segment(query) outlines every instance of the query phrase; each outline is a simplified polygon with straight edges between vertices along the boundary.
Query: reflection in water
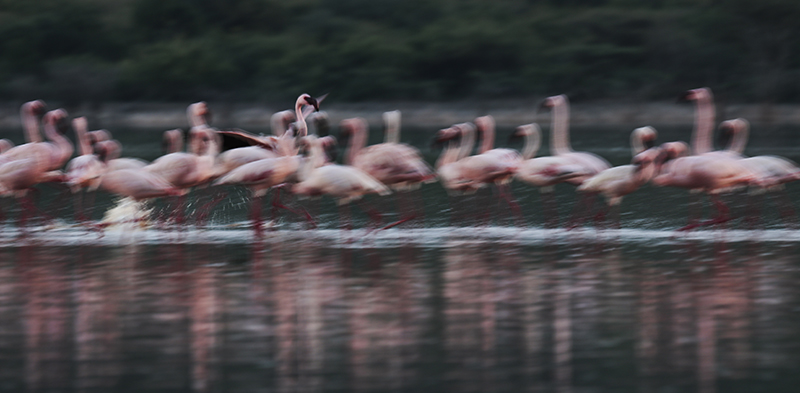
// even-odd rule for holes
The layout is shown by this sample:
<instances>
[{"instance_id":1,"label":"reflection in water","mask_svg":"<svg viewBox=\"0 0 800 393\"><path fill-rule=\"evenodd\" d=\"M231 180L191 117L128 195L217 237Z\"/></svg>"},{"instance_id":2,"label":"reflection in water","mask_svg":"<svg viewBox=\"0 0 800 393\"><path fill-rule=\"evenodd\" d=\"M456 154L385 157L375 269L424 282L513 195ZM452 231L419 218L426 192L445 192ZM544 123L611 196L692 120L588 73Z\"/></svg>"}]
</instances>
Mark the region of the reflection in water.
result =
<instances>
[{"instance_id":1,"label":"reflection in water","mask_svg":"<svg viewBox=\"0 0 800 393\"><path fill-rule=\"evenodd\" d=\"M701 242L654 245L624 243L608 252L592 246L566 244L539 246L481 241L452 241L439 249L409 245L381 249L368 242L364 248L269 235L255 244L147 244L48 247L34 242L0 249L0 391L62 392L159 391L227 392L420 391L576 392L580 391L639 392L682 391L712 392L767 387L770 392L792 391L798 381L792 366L800 361L796 247L760 249L759 245L730 244L723 247Z\"/></svg>"}]
</instances>

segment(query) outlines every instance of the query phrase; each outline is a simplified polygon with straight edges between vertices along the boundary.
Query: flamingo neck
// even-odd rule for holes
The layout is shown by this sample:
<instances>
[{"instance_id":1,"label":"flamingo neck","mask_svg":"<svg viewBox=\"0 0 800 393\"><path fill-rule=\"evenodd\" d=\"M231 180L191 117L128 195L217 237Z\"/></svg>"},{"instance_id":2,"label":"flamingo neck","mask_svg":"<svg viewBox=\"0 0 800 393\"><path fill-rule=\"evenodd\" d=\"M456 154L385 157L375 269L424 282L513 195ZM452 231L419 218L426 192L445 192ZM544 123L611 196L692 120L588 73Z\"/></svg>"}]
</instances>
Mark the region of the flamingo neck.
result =
<instances>
[{"instance_id":1,"label":"flamingo neck","mask_svg":"<svg viewBox=\"0 0 800 393\"><path fill-rule=\"evenodd\" d=\"M60 134L56 129L56 127L52 120L50 120L44 123L44 131L48 141L52 142L55 146L58 152L58 163L52 165L52 168L59 168L72 156L74 149L72 145L67 138Z\"/></svg>"},{"instance_id":2,"label":"flamingo neck","mask_svg":"<svg viewBox=\"0 0 800 393\"><path fill-rule=\"evenodd\" d=\"M177 129L166 131L164 133L164 137L166 141L166 153L169 154L179 152L183 150L183 143L182 132Z\"/></svg>"},{"instance_id":3,"label":"flamingo neck","mask_svg":"<svg viewBox=\"0 0 800 393\"><path fill-rule=\"evenodd\" d=\"M749 137L749 125L743 121L739 120L739 122L742 124L734 129L733 139L730 145L727 150L733 152L740 154L743 154L747 144Z\"/></svg>"},{"instance_id":4,"label":"flamingo neck","mask_svg":"<svg viewBox=\"0 0 800 393\"><path fill-rule=\"evenodd\" d=\"M495 124L493 119L489 116L485 116L482 121L481 121L476 124L481 124L479 127L482 137L481 146L479 152L480 155L492 149L495 137Z\"/></svg>"},{"instance_id":5,"label":"flamingo neck","mask_svg":"<svg viewBox=\"0 0 800 393\"><path fill-rule=\"evenodd\" d=\"M708 94L699 97L696 101L695 121L692 144L692 148L695 154L702 154L712 151L712 136L715 119L715 107L713 101L713 96L709 90Z\"/></svg>"},{"instance_id":6,"label":"flamingo neck","mask_svg":"<svg viewBox=\"0 0 800 393\"><path fill-rule=\"evenodd\" d=\"M78 144L78 151L80 155L88 155L93 154L92 148L87 135L88 129L88 125L86 120L84 117L80 117L73 120L73 128L75 132Z\"/></svg>"},{"instance_id":7,"label":"flamingo neck","mask_svg":"<svg viewBox=\"0 0 800 393\"><path fill-rule=\"evenodd\" d=\"M439 168L457 161L460 146L463 141L457 144L453 141L449 141L447 146L440 155L440 156L436 163L436 168Z\"/></svg>"},{"instance_id":8,"label":"flamingo neck","mask_svg":"<svg viewBox=\"0 0 800 393\"><path fill-rule=\"evenodd\" d=\"M644 135L638 128L631 133L630 142L632 157L634 157L647 149L644 143L643 139Z\"/></svg>"},{"instance_id":9,"label":"flamingo neck","mask_svg":"<svg viewBox=\"0 0 800 393\"><path fill-rule=\"evenodd\" d=\"M26 142L31 143L42 142L42 139L37 119L31 108L32 103L28 102L23 105L20 112L25 132L25 136Z\"/></svg>"},{"instance_id":10,"label":"flamingo neck","mask_svg":"<svg viewBox=\"0 0 800 393\"><path fill-rule=\"evenodd\" d=\"M569 153L572 151L569 140L569 104L566 96L562 96L564 100L552 107L551 132L551 138L550 145L551 155L560 155Z\"/></svg>"},{"instance_id":11,"label":"flamingo neck","mask_svg":"<svg viewBox=\"0 0 800 393\"><path fill-rule=\"evenodd\" d=\"M187 109L187 117L190 127L195 127L203 125L207 125L205 118L197 113L196 107L200 104L196 103L191 105Z\"/></svg>"},{"instance_id":12,"label":"flamingo neck","mask_svg":"<svg viewBox=\"0 0 800 393\"><path fill-rule=\"evenodd\" d=\"M462 137L458 153L456 160L460 160L468 156L472 151L475 141L475 129L470 126L463 126Z\"/></svg>"},{"instance_id":13,"label":"flamingo neck","mask_svg":"<svg viewBox=\"0 0 800 393\"><path fill-rule=\"evenodd\" d=\"M301 98L298 98L295 107L296 122L297 136L300 137L305 137L307 134L307 125L304 114L302 110L304 104L301 100Z\"/></svg>"},{"instance_id":14,"label":"flamingo neck","mask_svg":"<svg viewBox=\"0 0 800 393\"><path fill-rule=\"evenodd\" d=\"M352 127L352 134L349 146L348 145L347 164L352 165L356 156L357 156L361 149L366 145L367 139L367 129L368 125L365 120L359 118L354 120Z\"/></svg>"},{"instance_id":15,"label":"flamingo neck","mask_svg":"<svg viewBox=\"0 0 800 393\"><path fill-rule=\"evenodd\" d=\"M385 125L386 123L385 138L384 143L400 143L400 112L395 110L396 111L386 112L383 115Z\"/></svg>"},{"instance_id":16,"label":"flamingo neck","mask_svg":"<svg viewBox=\"0 0 800 393\"><path fill-rule=\"evenodd\" d=\"M537 124L533 124L533 130L525 135L525 144L523 148L522 155L525 160L531 159L535 157L541 145L541 132Z\"/></svg>"}]
</instances>

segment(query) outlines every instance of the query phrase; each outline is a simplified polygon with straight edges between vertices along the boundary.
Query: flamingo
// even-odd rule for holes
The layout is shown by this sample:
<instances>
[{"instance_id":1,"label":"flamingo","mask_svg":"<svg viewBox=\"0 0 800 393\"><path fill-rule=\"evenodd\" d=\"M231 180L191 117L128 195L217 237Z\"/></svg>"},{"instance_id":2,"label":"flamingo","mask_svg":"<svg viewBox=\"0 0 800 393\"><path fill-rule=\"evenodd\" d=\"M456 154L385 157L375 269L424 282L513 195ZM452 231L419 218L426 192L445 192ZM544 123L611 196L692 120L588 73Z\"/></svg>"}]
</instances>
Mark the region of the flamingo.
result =
<instances>
[{"instance_id":1,"label":"flamingo","mask_svg":"<svg viewBox=\"0 0 800 393\"><path fill-rule=\"evenodd\" d=\"M572 150L569 139L569 102L566 95L559 95L546 98L538 108L551 108L550 149L551 156L528 159L522 163L516 175L516 179L540 188L545 205L545 213L556 212L553 199L554 185L565 182L579 187L585 180L612 166L606 160L594 154L586 152L577 152ZM557 221L557 214L553 217L545 220L549 222Z\"/></svg>"},{"instance_id":2,"label":"flamingo","mask_svg":"<svg viewBox=\"0 0 800 393\"><path fill-rule=\"evenodd\" d=\"M351 202L356 201L368 194L377 194L383 196L392 193L389 188L367 173L353 166L332 164L324 165L325 159L321 153L321 148L316 148L312 151L312 157L301 169L298 174L299 182L293 185L292 192L297 195L313 197L327 195L336 199L338 205L343 208ZM378 223L379 219L373 213L369 215ZM349 222L346 227L350 227Z\"/></svg>"},{"instance_id":3,"label":"flamingo","mask_svg":"<svg viewBox=\"0 0 800 393\"><path fill-rule=\"evenodd\" d=\"M58 109L46 113L43 118L45 134L50 142L33 142L14 147L2 155L8 159L0 163L0 196L13 195L18 199L23 207L23 214L19 216L20 226L24 226L28 211L36 208L28 197L28 191L37 184L48 182L59 182L63 180L63 173L58 170L71 155L73 148L67 139L62 135L60 125L67 117L66 111Z\"/></svg>"},{"instance_id":4,"label":"flamingo","mask_svg":"<svg viewBox=\"0 0 800 393\"><path fill-rule=\"evenodd\" d=\"M386 142L365 147L368 136L368 123L362 118L344 119L340 125L342 136L350 139L346 163L365 172L383 184L396 191L407 191L419 188L421 183L429 183L435 180L432 168L424 161L419 150L411 146L397 142L399 138L399 110L387 115L389 120L385 137ZM419 214L407 212L400 221L405 222L414 218ZM397 226L400 222L391 225Z\"/></svg>"},{"instance_id":5,"label":"flamingo","mask_svg":"<svg viewBox=\"0 0 800 393\"><path fill-rule=\"evenodd\" d=\"M182 223L183 219L182 215L185 196L192 187L204 185L214 178L216 173L215 160L219 150L217 136L213 130L206 126L201 125L192 127L190 134L190 152L173 152L160 157L141 170L154 174L167 181L181 191L176 216L177 223Z\"/></svg>"},{"instance_id":6,"label":"flamingo","mask_svg":"<svg viewBox=\"0 0 800 393\"><path fill-rule=\"evenodd\" d=\"M699 226L719 224L729 221L728 208L718 197L720 193L747 185L757 184L758 176L745 166L737 159L728 155L713 152L697 155L688 155L688 145L681 142L674 142L662 145L662 153L656 161L658 175L651 180L657 186L667 186L685 188L695 192L703 192L709 195L717 210L718 214L716 218L700 223L691 223L678 230L683 231L694 229Z\"/></svg>"},{"instance_id":7,"label":"flamingo","mask_svg":"<svg viewBox=\"0 0 800 393\"><path fill-rule=\"evenodd\" d=\"M781 197L782 213L784 217L795 215L789 199L785 192L784 184L800 179L800 168L793 162L783 157L768 155L746 157L742 155L747 142L750 126L748 121L741 118L723 121L718 128L722 131L723 140L730 140L730 143L724 151L740 159L739 162L757 174L760 188L766 191L774 192Z\"/></svg>"},{"instance_id":8,"label":"flamingo","mask_svg":"<svg viewBox=\"0 0 800 393\"><path fill-rule=\"evenodd\" d=\"M415 188L424 182L430 182L435 179L432 169L422 158L419 150L406 144L394 142L386 142L366 147L368 124L363 118L344 119L341 124L343 136L351 136L346 162L351 165L367 173L385 185L396 190L405 190Z\"/></svg>"},{"instance_id":9,"label":"flamingo","mask_svg":"<svg viewBox=\"0 0 800 393\"><path fill-rule=\"evenodd\" d=\"M678 100L696 102L695 121L692 138L691 156L686 143L674 142L662 147L663 153L660 157L657 164L659 174L651 180L656 186L669 186L689 189L692 192L703 192L710 197L717 210L717 217L700 223L694 222L691 218L689 224L678 230L684 231L707 225L720 224L730 220L729 209L717 196L721 193L744 186L760 184L758 174L740 162L741 156L727 151L712 151L712 135L715 113L712 90L704 87L686 91Z\"/></svg>"},{"instance_id":10,"label":"flamingo","mask_svg":"<svg viewBox=\"0 0 800 393\"><path fill-rule=\"evenodd\" d=\"M69 161L66 168L66 182L75 196L76 212L76 216L79 221L85 221L86 218L84 214L81 198L77 194L84 188L91 192L95 191L98 187L100 183L100 178L106 169L106 165L94 154L87 134L88 130L88 124L85 117L73 118L73 129L76 135L78 144L78 150L80 155Z\"/></svg>"},{"instance_id":11,"label":"flamingo","mask_svg":"<svg viewBox=\"0 0 800 393\"><path fill-rule=\"evenodd\" d=\"M633 157L631 164L618 166L607 169L586 180L578 187L576 191L593 194L602 194L606 199L608 210L614 210L617 219L615 223L619 228L618 215L619 206L624 196L632 193L655 176L655 162L661 152L658 148L653 148L653 143L657 137L657 132L654 128L647 126L635 129L631 134L631 145Z\"/></svg>"},{"instance_id":12,"label":"flamingo","mask_svg":"<svg viewBox=\"0 0 800 393\"><path fill-rule=\"evenodd\" d=\"M522 163L522 156L516 150L504 148L493 148L495 136L495 120L491 115L475 118L475 124L478 130L481 134L482 142L479 150L479 154L468 158L467 162L472 161L480 162L482 166L483 177L490 176L486 181L494 184L498 189L500 198L506 201L511 209L520 217L521 215L520 208L514 199L508 186L510 182Z\"/></svg>"},{"instance_id":13,"label":"flamingo","mask_svg":"<svg viewBox=\"0 0 800 393\"><path fill-rule=\"evenodd\" d=\"M251 214L256 232L260 234L261 222L261 198L273 187L291 180L304 164L304 158L296 154L298 150L294 149L294 154L288 154L281 156L262 159L245 164L234 169L214 182L214 185L244 185L250 189L252 200ZM324 164L321 157L321 142L312 134L301 139L311 154L309 160L312 169ZM292 131L286 131L281 139L284 144L294 144L294 140L291 136ZM293 211L280 203L276 195L273 206ZM313 219L305 212L306 219L314 225Z\"/></svg>"}]
</instances>

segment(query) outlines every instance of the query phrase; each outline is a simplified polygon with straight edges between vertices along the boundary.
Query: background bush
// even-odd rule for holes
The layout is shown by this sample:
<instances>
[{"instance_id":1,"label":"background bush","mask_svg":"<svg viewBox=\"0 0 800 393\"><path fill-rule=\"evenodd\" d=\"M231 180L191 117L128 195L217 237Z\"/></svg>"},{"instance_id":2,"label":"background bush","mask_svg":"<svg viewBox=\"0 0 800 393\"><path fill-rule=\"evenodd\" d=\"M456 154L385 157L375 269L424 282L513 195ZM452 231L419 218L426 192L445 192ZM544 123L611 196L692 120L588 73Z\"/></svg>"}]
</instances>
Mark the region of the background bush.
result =
<instances>
[{"instance_id":1,"label":"background bush","mask_svg":"<svg viewBox=\"0 0 800 393\"><path fill-rule=\"evenodd\" d=\"M485 99L567 93L575 99L631 98L636 99L672 98L679 90L706 85L734 100L768 102L800 102L800 2L789 0L654 0L646 2L630 0L43 0L0 0L0 99L17 100L39 97L70 101L137 100L179 101L202 99L238 101L291 99L299 92L332 93L331 99L350 101Z\"/></svg>"}]
</instances>

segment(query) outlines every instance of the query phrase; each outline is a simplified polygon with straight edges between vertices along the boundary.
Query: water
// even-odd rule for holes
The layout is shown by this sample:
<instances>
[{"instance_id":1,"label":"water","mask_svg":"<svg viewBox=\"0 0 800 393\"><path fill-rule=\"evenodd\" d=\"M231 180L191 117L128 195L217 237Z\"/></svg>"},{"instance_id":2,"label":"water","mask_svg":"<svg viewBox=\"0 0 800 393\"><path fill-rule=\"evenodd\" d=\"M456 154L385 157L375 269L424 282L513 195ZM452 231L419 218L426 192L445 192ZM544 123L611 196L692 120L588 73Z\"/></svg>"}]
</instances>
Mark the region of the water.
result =
<instances>
[{"instance_id":1,"label":"water","mask_svg":"<svg viewBox=\"0 0 800 393\"><path fill-rule=\"evenodd\" d=\"M646 187L623 201L620 231L596 231L590 226L573 231L544 228L538 193L518 184L513 188L525 211L526 226L515 227L511 216L491 199L491 192L451 202L438 184L424 186L425 220L384 231L368 232L366 215L356 215L356 231L339 231L337 211L331 201L287 201L315 212L322 229L306 230L302 219L282 213L273 230L257 238L246 224L247 193L233 188L205 225L181 228L120 226L99 232L75 225L69 199L51 186L42 186L39 205L57 219L35 223L23 234L12 223L18 208L10 199L1 201L11 219L0 227L0 391L63 392L306 392L329 391L388 392L496 391L501 392L794 392L800 381L795 369L800 362L799 230L787 229L770 203L758 231L739 218L722 230L704 230L682 235L673 230L685 224L689 196L683 191ZM629 159L626 130L576 129L573 148L593 151L620 165ZM794 129L771 129L767 139L755 139L748 154L776 153L797 160L800 150L780 146L796 146ZM138 130L120 134L127 154L152 159L160 147L159 133ZM575 200L570 186L557 189L562 221L566 221ZM486 226L462 211L489 205L494 216ZM100 193L92 217L98 220L116 201ZM727 197L739 217L748 208L745 192ZM662 129L662 140L688 139L687 128ZM430 135L411 131L403 137L425 148ZM371 199L371 203L393 211L394 199ZM790 184L789 197L796 200L798 187ZM196 209L209 194L190 204Z\"/></svg>"}]
</instances>

